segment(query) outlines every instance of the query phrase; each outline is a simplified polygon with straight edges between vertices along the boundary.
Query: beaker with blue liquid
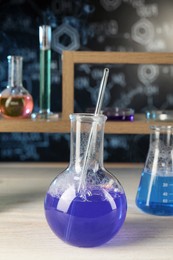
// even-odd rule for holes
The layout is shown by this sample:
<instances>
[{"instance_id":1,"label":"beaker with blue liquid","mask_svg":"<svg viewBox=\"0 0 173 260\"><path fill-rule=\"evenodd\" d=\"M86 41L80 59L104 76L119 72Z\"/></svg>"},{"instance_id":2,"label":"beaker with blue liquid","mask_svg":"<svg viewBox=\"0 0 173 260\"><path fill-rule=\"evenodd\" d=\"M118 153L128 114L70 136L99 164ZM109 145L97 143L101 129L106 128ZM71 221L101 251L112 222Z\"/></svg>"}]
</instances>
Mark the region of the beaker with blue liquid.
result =
<instances>
[{"instance_id":1,"label":"beaker with blue liquid","mask_svg":"<svg viewBox=\"0 0 173 260\"><path fill-rule=\"evenodd\" d=\"M148 153L143 171L142 172L140 181L137 192L136 199L136 204L140 209L146 213L162 216L173 216L173 126L161 126L151 126L150 141Z\"/></svg>"},{"instance_id":2,"label":"beaker with blue liquid","mask_svg":"<svg viewBox=\"0 0 173 260\"><path fill-rule=\"evenodd\" d=\"M44 203L46 219L50 227L55 234L65 242L78 247L93 247L101 245L112 239L122 226L125 220L127 208L127 203L125 193L118 179L104 168L103 161L103 146L104 128L106 117L101 114L96 115L95 114L70 114L71 124L70 159L69 166L54 179L47 192Z\"/></svg>"}]
</instances>

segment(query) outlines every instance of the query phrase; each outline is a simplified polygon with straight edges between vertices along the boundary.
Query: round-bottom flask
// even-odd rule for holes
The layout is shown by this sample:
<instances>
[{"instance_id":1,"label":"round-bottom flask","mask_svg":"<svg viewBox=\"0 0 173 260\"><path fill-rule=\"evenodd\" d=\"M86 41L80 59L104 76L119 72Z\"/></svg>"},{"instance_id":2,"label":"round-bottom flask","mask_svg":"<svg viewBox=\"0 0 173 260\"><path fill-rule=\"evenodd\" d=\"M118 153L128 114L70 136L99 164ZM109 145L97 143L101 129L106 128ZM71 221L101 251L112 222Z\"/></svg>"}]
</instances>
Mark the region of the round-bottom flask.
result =
<instances>
[{"instance_id":1,"label":"round-bottom flask","mask_svg":"<svg viewBox=\"0 0 173 260\"><path fill-rule=\"evenodd\" d=\"M150 214L162 216L173 216L173 128L170 126L151 126L150 142L149 149L145 164L141 177L136 197L136 205L143 211Z\"/></svg>"},{"instance_id":2,"label":"round-bottom flask","mask_svg":"<svg viewBox=\"0 0 173 260\"><path fill-rule=\"evenodd\" d=\"M0 94L0 109L1 115L5 118L26 118L30 117L31 114L33 109L34 104L33 103L33 99L29 92L23 87L22 78L22 70L23 58L20 56L8 56L8 84L7 88L3 90Z\"/></svg>"},{"instance_id":3,"label":"round-bottom flask","mask_svg":"<svg viewBox=\"0 0 173 260\"><path fill-rule=\"evenodd\" d=\"M103 149L104 125L106 118L104 115L81 114L70 114L71 124L71 135L70 158L70 162L68 168L58 175L51 184L46 194L44 203L46 219L50 227L55 234L64 241L72 245L80 247L94 247L105 243L111 239L119 231L125 220L127 208L127 203L124 191L120 183L117 178L105 169L103 165Z\"/></svg>"}]
</instances>

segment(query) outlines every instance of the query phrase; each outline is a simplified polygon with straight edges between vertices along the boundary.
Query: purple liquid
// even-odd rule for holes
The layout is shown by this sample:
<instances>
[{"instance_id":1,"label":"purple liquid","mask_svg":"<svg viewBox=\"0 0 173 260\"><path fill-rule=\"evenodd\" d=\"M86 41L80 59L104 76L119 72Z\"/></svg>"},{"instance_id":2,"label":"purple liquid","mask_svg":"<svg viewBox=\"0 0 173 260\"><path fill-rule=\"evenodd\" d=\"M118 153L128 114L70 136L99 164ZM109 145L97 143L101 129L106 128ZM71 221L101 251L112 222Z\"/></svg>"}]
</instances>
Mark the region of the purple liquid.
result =
<instances>
[{"instance_id":1,"label":"purple liquid","mask_svg":"<svg viewBox=\"0 0 173 260\"><path fill-rule=\"evenodd\" d=\"M114 121L112 120L117 121L134 121L134 115L112 115L106 114L107 118L107 120L111 120Z\"/></svg>"},{"instance_id":2,"label":"purple liquid","mask_svg":"<svg viewBox=\"0 0 173 260\"><path fill-rule=\"evenodd\" d=\"M96 192L95 194L90 196L85 200L82 198L77 196L68 203L69 206L65 213L64 209L59 208L59 204L64 205L60 199L62 198L52 197L48 192L45 199L45 212L47 220L50 226L54 233L64 241L70 244L81 247L92 247L101 245L110 240L119 230L124 222L126 215L127 208L127 204L125 194L119 193L107 193L106 199L103 192L101 193Z\"/></svg>"}]
</instances>

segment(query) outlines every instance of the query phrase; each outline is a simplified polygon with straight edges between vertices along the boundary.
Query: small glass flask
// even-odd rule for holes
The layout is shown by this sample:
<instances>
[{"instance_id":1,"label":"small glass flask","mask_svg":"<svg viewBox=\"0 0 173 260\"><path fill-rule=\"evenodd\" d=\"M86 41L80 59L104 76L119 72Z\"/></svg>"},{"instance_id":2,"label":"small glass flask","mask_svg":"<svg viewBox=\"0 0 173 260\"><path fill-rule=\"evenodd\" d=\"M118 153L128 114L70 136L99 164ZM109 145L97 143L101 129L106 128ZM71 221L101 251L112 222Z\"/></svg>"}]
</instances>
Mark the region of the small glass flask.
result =
<instances>
[{"instance_id":1,"label":"small glass flask","mask_svg":"<svg viewBox=\"0 0 173 260\"><path fill-rule=\"evenodd\" d=\"M0 93L0 107L1 115L5 118L26 118L30 117L31 114L33 109L33 101L32 97L28 91L23 87L22 78L22 74L23 58L20 56L9 56L7 57L8 61L8 83L7 88Z\"/></svg>"},{"instance_id":2,"label":"small glass flask","mask_svg":"<svg viewBox=\"0 0 173 260\"><path fill-rule=\"evenodd\" d=\"M150 141L149 149L144 168L142 172L141 178L138 189L136 197L136 203L139 208L143 211L150 214L164 216L173 216L173 128L170 126L151 126Z\"/></svg>"},{"instance_id":3,"label":"small glass flask","mask_svg":"<svg viewBox=\"0 0 173 260\"><path fill-rule=\"evenodd\" d=\"M70 114L71 124L70 162L69 166L54 179L47 192L44 203L46 219L50 227L55 234L65 242L78 247L94 247L105 243L111 239L119 231L125 220L127 208L127 203L125 193L120 183L117 178L105 169L103 163L103 146L104 128L106 116L100 114L97 115L87 114ZM89 143L90 149L87 149Z\"/></svg>"}]
</instances>

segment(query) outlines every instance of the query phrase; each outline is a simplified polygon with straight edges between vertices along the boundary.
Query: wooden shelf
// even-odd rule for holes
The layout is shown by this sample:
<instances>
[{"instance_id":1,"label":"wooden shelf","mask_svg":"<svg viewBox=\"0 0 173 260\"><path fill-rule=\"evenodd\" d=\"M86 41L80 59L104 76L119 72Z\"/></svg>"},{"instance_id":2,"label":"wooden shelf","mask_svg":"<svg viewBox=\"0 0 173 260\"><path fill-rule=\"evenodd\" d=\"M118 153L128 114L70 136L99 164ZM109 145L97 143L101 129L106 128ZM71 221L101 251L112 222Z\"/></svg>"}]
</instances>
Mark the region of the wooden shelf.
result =
<instances>
[{"instance_id":1,"label":"wooden shelf","mask_svg":"<svg viewBox=\"0 0 173 260\"><path fill-rule=\"evenodd\" d=\"M62 115L64 119L68 119L69 114L74 111L75 89L75 64L103 64L107 65L114 64L143 64L152 64L173 65L173 52L166 53L148 52L109 52L101 51L96 52L90 51L92 52L84 51L63 51L62 58L62 87L63 91L62 100L63 107L62 108ZM148 125L144 124L144 126L140 125L140 129L143 131L143 126L144 128ZM108 80L109 82L109 77Z\"/></svg>"},{"instance_id":2,"label":"wooden shelf","mask_svg":"<svg viewBox=\"0 0 173 260\"><path fill-rule=\"evenodd\" d=\"M69 114L73 113L74 109L74 102L75 98L74 94L75 76L75 64L90 64L94 63L103 64L167 64L173 64L173 53L155 53L145 52L141 53L137 52L123 52L125 53L117 52L93 52L71 51L64 51L62 57L62 109L61 118L57 120L49 120L15 119L0 119L0 132L11 132L56 133L70 133L70 125ZM150 134L150 125L173 125L173 119L171 122L161 121L147 121L144 114L135 114L135 118L134 122L112 121L107 121L105 127L105 133L110 134Z\"/></svg>"},{"instance_id":3,"label":"wooden shelf","mask_svg":"<svg viewBox=\"0 0 173 260\"><path fill-rule=\"evenodd\" d=\"M63 119L55 120L42 120L22 119L1 119L0 122L0 132L30 132L37 133L35 132L42 133L68 133L70 130L70 124L69 120L61 120Z\"/></svg>"},{"instance_id":4,"label":"wooden shelf","mask_svg":"<svg viewBox=\"0 0 173 260\"><path fill-rule=\"evenodd\" d=\"M70 131L70 120L59 119L59 120L42 120L20 119L21 120L13 119L1 119L0 122L0 132L30 132L37 133L35 132L42 133L69 133ZM173 125L173 120L172 122L150 121L145 120L145 116L141 114L142 115L138 114L135 115L135 119L133 122L113 121L107 121L105 127L105 133L110 134L149 134L149 130L150 125Z\"/></svg>"}]
</instances>

